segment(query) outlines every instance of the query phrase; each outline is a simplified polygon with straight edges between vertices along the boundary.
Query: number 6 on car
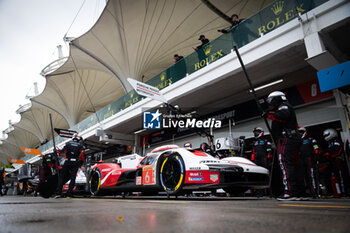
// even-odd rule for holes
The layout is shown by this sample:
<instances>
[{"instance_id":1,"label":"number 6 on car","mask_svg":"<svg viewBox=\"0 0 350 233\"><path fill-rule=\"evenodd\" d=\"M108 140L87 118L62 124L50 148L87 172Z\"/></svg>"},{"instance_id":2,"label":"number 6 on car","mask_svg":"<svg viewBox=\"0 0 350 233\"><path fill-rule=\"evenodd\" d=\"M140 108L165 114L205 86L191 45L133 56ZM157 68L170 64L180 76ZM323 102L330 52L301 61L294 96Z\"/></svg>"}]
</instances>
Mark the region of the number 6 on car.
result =
<instances>
[{"instance_id":1,"label":"number 6 on car","mask_svg":"<svg viewBox=\"0 0 350 233\"><path fill-rule=\"evenodd\" d=\"M155 184L154 179L154 172L152 164L151 166L147 166L143 167L142 175L143 179L142 184L147 185Z\"/></svg>"}]
</instances>

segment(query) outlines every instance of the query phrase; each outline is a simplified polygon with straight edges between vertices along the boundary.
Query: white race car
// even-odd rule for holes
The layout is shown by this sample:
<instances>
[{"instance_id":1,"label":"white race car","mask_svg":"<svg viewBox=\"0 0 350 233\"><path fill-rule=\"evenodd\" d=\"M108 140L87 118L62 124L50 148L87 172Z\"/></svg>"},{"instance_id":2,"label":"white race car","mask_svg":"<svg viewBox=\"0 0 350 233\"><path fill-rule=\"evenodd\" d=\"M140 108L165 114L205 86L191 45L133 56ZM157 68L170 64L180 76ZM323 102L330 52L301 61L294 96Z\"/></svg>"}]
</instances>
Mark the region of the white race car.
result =
<instances>
[{"instance_id":1,"label":"white race car","mask_svg":"<svg viewBox=\"0 0 350 233\"><path fill-rule=\"evenodd\" d=\"M179 147L175 145L167 145L155 149L144 157L133 155L126 157L120 157L117 163L105 163L95 164L89 178L89 185L91 194L96 195L117 194L123 192L132 192L157 193L160 191L165 191L170 195L178 195L187 191L223 189L230 194L236 194L241 193L250 188L259 189L267 188L269 184L269 172L266 168L261 167L246 159L239 157L229 157L221 160L201 151Z\"/></svg>"}]
</instances>

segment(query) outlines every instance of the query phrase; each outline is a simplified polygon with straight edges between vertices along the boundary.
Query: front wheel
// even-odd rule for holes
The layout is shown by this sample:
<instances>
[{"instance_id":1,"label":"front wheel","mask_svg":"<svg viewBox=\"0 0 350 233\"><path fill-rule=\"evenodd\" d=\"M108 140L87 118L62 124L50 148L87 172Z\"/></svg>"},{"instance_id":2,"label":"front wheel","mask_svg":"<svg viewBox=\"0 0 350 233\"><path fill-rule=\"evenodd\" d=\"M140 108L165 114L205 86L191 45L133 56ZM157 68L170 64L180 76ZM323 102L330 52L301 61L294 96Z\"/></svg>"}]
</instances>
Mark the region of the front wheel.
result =
<instances>
[{"instance_id":1,"label":"front wheel","mask_svg":"<svg viewBox=\"0 0 350 233\"><path fill-rule=\"evenodd\" d=\"M177 154L172 154L166 157L165 157L160 166L159 174L160 182L161 185L168 195L175 195L179 193L182 189L183 183L184 185L185 175L185 169L184 162L182 158L179 154L175 153Z\"/></svg>"},{"instance_id":2,"label":"front wheel","mask_svg":"<svg viewBox=\"0 0 350 233\"><path fill-rule=\"evenodd\" d=\"M89 189L90 193L94 196L97 196L99 194L101 182L101 174L99 170L97 169L93 171L92 171L90 176L89 183Z\"/></svg>"}]
</instances>

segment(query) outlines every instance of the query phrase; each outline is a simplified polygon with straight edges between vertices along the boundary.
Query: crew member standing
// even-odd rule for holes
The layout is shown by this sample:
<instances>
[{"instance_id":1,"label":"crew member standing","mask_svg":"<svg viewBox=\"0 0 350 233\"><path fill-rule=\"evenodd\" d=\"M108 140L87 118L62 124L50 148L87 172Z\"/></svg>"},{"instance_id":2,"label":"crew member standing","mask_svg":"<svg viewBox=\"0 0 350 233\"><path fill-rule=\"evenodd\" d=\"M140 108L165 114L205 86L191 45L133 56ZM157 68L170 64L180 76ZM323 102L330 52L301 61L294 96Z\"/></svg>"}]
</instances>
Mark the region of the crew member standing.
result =
<instances>
[{"instance_id":1,"label":"crew member standing","mask_svg":"<svg viewBox=\"0 0 350 233\"><path fill-rule=\"evenodd\" d=\"M270 169L269 165L269 161L272 156L271 153L271 143L261 137L265 134L263 128L259 127L255 127L253 131L255 139L256 139L253 144L253 151L251 155L251 160L259 166L266 167L264 168Z\"/></svg>"},{"instance_id":2,"label":"crew member standing","mask_svg":"<svg viewBox=\"0 0 350 233\"><path fill-rule=\"evenodd\" d=\"M346 163L348 171L349 176L350 174L349 175L350 169L350 137L346 140L345 145L345 159L347 160L346 162L348 163Z\"/></svg>"},{"instance_id":3,"label":"crew member standing","mask_svg":"<svg viewBox=\"0 0 350 233\"><path fill-rule=\"evenodd\" d=\"M299 150L300 149L301 139L300 135L297 131L298 126L295 112L292 106L287 101L287 99L283 93L279 91L275 91L268 96L267 101L270 107L268 111L262 114L272 120L272 135L277 143L277 153L279 164L281 169L284 188L284 195L277 200L296 200L305 195L305 189L301 170Z\"/></svg>"},{"instance_id":4,"label":"crew member standing","mask_svg":"<svg viewBox=\"0 0 350 233\"><path fill-rule=\"evenodd\" d=\"M343 145L343 143L339 140L337 131L334 129L327 129L323 132L323 136L328 145L326 153L324 154L329 160L331 176L331 183L333 187L334 183L332 180L332 176L335 176L336 180L340 186L340 190L335 190L339 188L333 188L333 194L336 195L335 191L336 192L340 192L343 196L349 194L349 175L346 166L345 155Z\"/></svg>"},{"instance_id":5,"label":"crew member standing","mask_svg":"<svg viewBox=\"0 0 350 233\"><path fill-rule=\"evenodd\" d=\"M74 134L71 141L67 142L62 150L56 150L57 153L62 154L66 154L66 156L67 160L66 160L60 173L58 184L56 191L56 197L54 198L58 198L62 196L62 189L64 184L70 180L69 188L67 193L67 197L72 197L72 192L75 185L75 181L78 170L81 164L84 160L84 148L80 142L82 139L78 134Z\"/></svg>"},{"instance_id":6,"label":"crew member standing","mask_svg":"<svg viewBox=\"0 0 350 233\"><path fill-rule=\"evenodd\" d=\"M300 149L300 158L301 162L304 181L306 188L307 195L316 198L318 194L318 180L316 179L317 175L315 152L316 151L318 147L315 139L312 138L307 136L307 132L305 128L303 127L302 127L298 129L302 139L302 143Z\"/></svg>"},{"instance_id":7,"label":"crew member standing","mask_svg":"<svg viewBox=\"0 0 350 233\"><path fill-rule=\"evenodd\" d=\"M272 158L271 153L271 143L266 140L263 138L264 134L264 131L262 127L255 127L253 131L255 139L256 139L253 143L253 147L251 156L251 160L256 164L259 166L266 167L264 168L270 169L270 158ZM261 190L251 190L252 194L253 194L258 197L265 196L269 195L269 189L265 189Z\"/></svg>"},{"instance_id":8,"label":"crew member standing","mask_svg":"<svg viewBox=\"0 0 350 233\"><path fill-rule=\"evenodd\" d=\"M4 168L0 168L0 196L3 196L2 189L2 188L4 184L4 179L6 174L4 170Z\"/></svg>"}]
</instances>

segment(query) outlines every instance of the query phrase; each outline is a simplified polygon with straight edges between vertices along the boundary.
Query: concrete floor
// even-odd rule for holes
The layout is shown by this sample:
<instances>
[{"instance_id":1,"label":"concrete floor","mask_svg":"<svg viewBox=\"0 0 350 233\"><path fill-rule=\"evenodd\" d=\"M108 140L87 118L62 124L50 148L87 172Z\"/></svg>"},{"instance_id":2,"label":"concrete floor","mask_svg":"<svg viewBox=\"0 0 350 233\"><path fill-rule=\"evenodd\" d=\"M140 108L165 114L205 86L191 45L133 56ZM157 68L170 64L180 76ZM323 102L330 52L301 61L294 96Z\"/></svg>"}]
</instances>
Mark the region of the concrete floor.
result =
<instances>
[{"instance_id":1,"label":"concrete floor","mask_svg":"<svg viewBox=\"0 0 350 233\"><path fill-rule=\"evenodd\" d=\"M62 199L45 199L38 197L5 196L0 198L0 232L33 232L37 233L56 232L160 232L207 232L211 233L228 232L260 233L265 232L291 233L310 232L350 232L350 199L328 199L292 202L280 202L273 199L265 198L192 198L167 199L163 197L144 198L138 197L132 197L127 199L117 198L84 198Z\"/></svg>"}]
</instances>

